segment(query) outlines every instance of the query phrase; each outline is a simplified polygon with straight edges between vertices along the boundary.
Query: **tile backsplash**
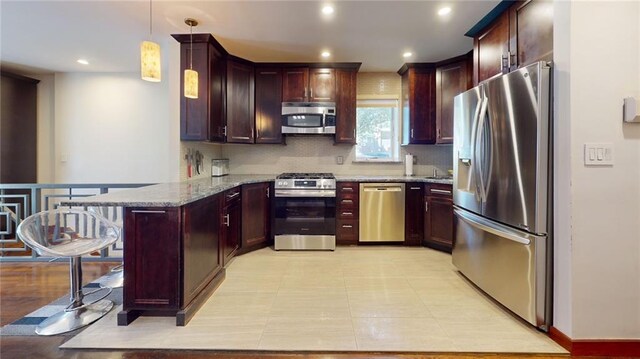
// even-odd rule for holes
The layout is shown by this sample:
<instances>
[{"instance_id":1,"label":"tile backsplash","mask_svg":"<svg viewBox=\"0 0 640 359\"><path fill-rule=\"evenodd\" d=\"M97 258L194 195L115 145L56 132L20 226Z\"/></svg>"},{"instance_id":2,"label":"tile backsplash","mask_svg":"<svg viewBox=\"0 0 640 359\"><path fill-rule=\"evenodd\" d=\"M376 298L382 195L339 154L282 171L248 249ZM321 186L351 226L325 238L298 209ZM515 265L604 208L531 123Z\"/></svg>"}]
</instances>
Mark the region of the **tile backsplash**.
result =
<instances>
[{"instance_id":1,"label":"tile backsplash","mask_svg":"<svg viewBox=\"0 0 640 359\"><path fill-rule=\"evenodd\" d=\"M366 163L352 162L355 158L355 146L349 145L335 145L332 137L319 136L287 137L287 145L221 145L222 157L230 160L230 174L277 174L285 172L331 172L335 174L394 175L404 174L404 163ZM452 167L452 146L415 145L401 147L401 160L407 152L417 156L417 163L414 167L414 175L431 175L434 167L443 174ZM337 156L342 156L345 164L337 165Z\"/></svg>"}]
</instances>

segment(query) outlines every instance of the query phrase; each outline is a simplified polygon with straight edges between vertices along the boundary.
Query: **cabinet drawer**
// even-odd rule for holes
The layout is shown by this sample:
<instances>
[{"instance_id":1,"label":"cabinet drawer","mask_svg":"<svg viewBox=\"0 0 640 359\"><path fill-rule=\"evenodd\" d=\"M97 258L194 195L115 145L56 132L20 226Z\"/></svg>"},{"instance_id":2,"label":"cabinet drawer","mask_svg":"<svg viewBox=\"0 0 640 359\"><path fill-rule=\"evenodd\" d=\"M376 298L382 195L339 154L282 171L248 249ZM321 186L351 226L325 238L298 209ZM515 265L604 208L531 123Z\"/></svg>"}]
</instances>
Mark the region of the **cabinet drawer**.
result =
<instances>
[{"instance_id":1,"label":"cabinet drawer","mask_svg":"<svg viewBox=\"0 0 640 359\"><path fill-rule=\"evenodd\" d=\"M338 197L353 198L358 198L359 192L359 184L356 182L338 182L337 185L337 193Z\"/></svg>"},{"instance_id":2,"label":"cabinet drawer","mask_svg":"<svg viewBox=\"0 0 640 359\"><path fill-rule=\"evenodd\" d=\"M241 187L237 187L232 189L228 190L224 193L224 205L230 204L236 201L240 200L241 194Z\"/></svg>"},{"instance_id":3,"label":"cabinet drawer","mask_svg":"<svg viewBox=\"0 0 640 359\"><path fill-rule=\"evenodd\" d=\"M358 228L359 222L356 220L337 220L336 237L338 244L357 244L359 235Z\"/></svg>"},{"instance_id":4,"label":"cabinet drawer","mask_svg":"<svg viewBox=\"0 0 640 359\"><path fill-rule=\"evenodd\" d=\"M450 198L452 197L452 185L444 184L428 184L426 187L425 196L445 197Z\"/></svg>"},{"instance_id":5,"label":"cabinet drawer","mask_svg":"<svg viewBox=\"0 0 640 359\"><path fill-rule=\"evenodd\" d=\"M358 206L358 199L356 198L352 198L349 197L345 198L339 198L338 201L337 205L339 210L348 209L350 209L357 210Z\"/></svg>"},{"instance_id":6,"label":"cabinet drawer","mask_svg":"<svg viewBox=\"0 0 640 359\"><path fill-rule=\"evenodd\" d=\"M357 220L359 215L358 208L344 207L340 207L337 211L337 217L338 219L351 220Z\"/></svg>"}]
</instances>

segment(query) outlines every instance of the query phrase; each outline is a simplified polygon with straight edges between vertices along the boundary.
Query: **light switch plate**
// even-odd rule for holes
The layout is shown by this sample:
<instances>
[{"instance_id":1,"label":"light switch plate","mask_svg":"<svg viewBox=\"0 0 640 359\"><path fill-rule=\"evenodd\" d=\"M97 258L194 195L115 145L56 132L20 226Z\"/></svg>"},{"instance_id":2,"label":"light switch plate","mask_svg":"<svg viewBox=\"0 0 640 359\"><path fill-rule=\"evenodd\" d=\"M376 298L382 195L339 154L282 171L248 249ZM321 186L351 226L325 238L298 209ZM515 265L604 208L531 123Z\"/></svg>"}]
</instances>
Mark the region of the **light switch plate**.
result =
<instances>
[{"instance_id":1,"label":"light switch plate","mask_svg":"<svg viewBox=\"0 0 640 359\"><path fill-rule=\"evenodd\" d=\"M337 156L336 158L336 162L338 165L342 165L344 163L344 159L343 156Z\"/></svg>"},{"instance_id":2,"label":"light switch plate","mask_svg":"<svg viewBox=\"0 0 640 359\"><path fill-rule=\"evenodd\" d=\"M613 147L613 143L586 143L584 146L584 164L587 166L614 166Z\"/></svg>"}]
</instances>

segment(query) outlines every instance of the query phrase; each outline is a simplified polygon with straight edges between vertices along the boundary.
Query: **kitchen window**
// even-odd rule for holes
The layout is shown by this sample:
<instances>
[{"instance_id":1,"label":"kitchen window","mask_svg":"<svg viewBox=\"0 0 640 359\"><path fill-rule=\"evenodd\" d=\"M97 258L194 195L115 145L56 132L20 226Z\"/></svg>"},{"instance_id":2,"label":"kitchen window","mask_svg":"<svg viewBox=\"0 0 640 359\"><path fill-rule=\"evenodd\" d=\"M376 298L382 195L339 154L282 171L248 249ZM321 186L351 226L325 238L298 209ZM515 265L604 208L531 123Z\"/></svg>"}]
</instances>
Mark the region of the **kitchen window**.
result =
<instances>
[{"instance_id":1,"label":"kitchen window","mask_svg":"<svg viewBox=\"0 0 640 359\"><path fill-rule=\"evenodd\" d=\"M398 134L399 125L398 104L398 99L359 99L357 102L357 111L356 115L357 133L356 157L354 161L375 162L399 162L400 142Z\"/></svg>"}]
</instances>

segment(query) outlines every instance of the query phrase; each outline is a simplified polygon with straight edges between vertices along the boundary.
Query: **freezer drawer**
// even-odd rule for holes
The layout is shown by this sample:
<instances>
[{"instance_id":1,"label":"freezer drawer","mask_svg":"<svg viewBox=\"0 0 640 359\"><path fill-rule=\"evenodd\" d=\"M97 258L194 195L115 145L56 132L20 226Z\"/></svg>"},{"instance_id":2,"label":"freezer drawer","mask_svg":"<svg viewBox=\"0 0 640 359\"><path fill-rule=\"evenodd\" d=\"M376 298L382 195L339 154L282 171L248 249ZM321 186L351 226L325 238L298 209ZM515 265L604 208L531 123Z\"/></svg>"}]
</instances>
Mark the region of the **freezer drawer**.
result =
<instances>
[{"instance_id":1,"label":"freezer drawer","mask_svg":"<svg viewBox=\"0 0 640 359\"><path fill-rule=\"evenodd\" d=\"M405 183L364 183L360 185L359 196L360 200L359 219L359 242L404 242L405 204Z\"/></svg>"},{"instance_id":2,"label":"freezer drawer","mask_svg":"<svg viewBox=\"0 0 640 359\"><path fill-rule=\"evenodd\" d=\"M453 253L453 264L470 280L485 292L516 314L537 327L546 330L550 322L550 281L548 281L547 236L534 235L511 228L459 208L454 208L455 239Z\"/></svg>"}]
</instances>

